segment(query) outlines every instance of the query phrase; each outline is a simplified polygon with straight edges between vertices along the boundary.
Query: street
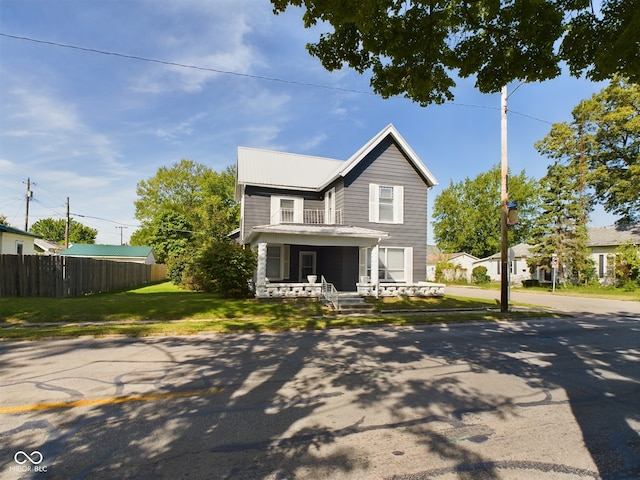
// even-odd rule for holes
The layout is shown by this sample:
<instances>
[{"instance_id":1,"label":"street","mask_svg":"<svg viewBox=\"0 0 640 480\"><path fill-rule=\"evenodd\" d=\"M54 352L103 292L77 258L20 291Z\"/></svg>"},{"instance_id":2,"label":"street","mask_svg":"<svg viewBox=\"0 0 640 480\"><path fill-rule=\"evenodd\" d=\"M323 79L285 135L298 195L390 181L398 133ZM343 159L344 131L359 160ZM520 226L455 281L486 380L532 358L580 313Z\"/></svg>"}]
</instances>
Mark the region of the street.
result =
<instances>
[{"instance_id":1,"label":"street","mask_svg":"<svg viewBox=\"0 0 640 480\"><path fill-rule=\"evenodd\" d=\"M99 479L105 478L354 479L640 479L640 319L626 310L605 316L531 320L524 322L293 332L277 334L207 335L187 337L112 338L0 343L0 477L4 479L30 478Z\"/></svg>"}]
</instances>

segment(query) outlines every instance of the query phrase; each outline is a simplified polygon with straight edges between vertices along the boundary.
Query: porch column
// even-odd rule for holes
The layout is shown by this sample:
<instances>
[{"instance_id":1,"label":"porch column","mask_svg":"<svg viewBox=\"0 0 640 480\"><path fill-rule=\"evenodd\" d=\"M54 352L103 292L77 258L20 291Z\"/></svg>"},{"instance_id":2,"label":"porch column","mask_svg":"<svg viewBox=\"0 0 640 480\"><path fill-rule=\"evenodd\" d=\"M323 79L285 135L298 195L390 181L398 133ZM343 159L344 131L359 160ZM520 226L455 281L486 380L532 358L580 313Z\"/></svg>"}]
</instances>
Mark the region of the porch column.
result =
<instances>
[{"instance_id":1,"label":"porch column","mask_svg":"<svg viewBox=\"0 0 640 480\"><path fill-rule=\"evenodd\" d=\"M377 244L371 248L371 277L370 279L372 287L375 289L375 296L378 297L379 295L379 245Z\"/></svg>"},{"instance_id":2,"label":"porch column","mask_svg":"<svg viewBox=\"0 0 640 480\"><path fill-rule=\"evenodd\" d=\"M257 271L257 285L261 286L265 285L266 281L266 274L267 252L267 243L259 243L258 246Z\"/></svg>"}]
</instances>

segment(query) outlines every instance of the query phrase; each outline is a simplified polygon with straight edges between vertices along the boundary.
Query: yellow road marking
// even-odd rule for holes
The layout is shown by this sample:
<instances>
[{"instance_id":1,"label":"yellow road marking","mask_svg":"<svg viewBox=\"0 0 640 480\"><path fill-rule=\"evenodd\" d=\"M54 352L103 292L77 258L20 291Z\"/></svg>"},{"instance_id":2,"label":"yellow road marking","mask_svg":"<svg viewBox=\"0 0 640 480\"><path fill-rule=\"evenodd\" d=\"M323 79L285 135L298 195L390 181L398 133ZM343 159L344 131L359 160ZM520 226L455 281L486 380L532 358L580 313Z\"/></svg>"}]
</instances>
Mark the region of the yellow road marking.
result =
<instances>
[{"instance_id":1,"label":"yellow road marking","mask_svg":"<svg viewBox=\"0 0 640 480\"><path fill-rule=\"evenodd\" d=\"M132 402L139 402L191 397L218 394L224 390L220 388L211 388L209 389L175 392L159 393L140 395L135 395L105 398L76 400L78 401L56 402L44 403L11 407L0 408L0 414L19 413L34 411L55 409L72 408L87 406L111 405Z\"/></svg>"}]
</instances>

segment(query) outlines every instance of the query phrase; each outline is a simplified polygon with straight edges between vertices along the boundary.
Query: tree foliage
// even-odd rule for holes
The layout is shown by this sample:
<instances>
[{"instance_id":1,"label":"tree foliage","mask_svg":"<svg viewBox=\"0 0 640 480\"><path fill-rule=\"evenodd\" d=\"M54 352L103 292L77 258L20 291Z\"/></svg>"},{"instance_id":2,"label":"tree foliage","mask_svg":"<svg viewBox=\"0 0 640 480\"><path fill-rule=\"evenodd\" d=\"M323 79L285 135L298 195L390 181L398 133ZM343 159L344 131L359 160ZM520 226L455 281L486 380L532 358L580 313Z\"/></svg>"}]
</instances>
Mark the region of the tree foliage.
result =
<instances>
[{"instance_id":1,"label":"tree foliage","mask_svg":"<svg viewBox=\"0 0 640 480\"><path fill-rule=\"evenodd\" d=\"M566 165L584 163L587 170L584 183L591 188L595 200L603 205L606 210L619 216L618 223L633 223L640 220L640 195L638 194L640 182L640 86L629 83L621 78L616 78L604 89L590 98L579 103L572 113L573 119L571 123L554 124L551 130L544 139L535 145L540 153ZM580 167L573 166L574 171Z\"/></svg>"},{"instance_id":2,"label":"tree foliage","mask_svg":"<svg viewBox=\"0 0 640 480\"><path fill-rule=\"evenodd\" d=\"M548 167L546 176L541 179L541 194L540 213L537 223L532 233L532 241L535 245L531 249L537 258L537 264L550 269L553 256L558 255L558 277L562 282L587 283L596 272L587 246L588 234L587 226L592 204L584 192L585 187L584 180L586 173L581 162L572 162L568 166L556 162Z\"/></svg>"},{"instance_id":3,"label":"tree foliage","mask_svg":"<svg viewBox=\"0 0 640 480\"><path fill-rule=\"evenodd\" d=\"M472 179L467 178L463 181L456 183L451 182L449 187L445 189L435 198L433 214L434 219L433 226L434 237L439 248L445 253L465 252L480 258L486 257L500 251L501 227L501 197L500 193L501 177L501 167L497 165L490 170ZM527 177L523 171L518 174L509 177L509 200L518 201L519 224L509 229L509 244L516 244L528 240L537 216L539 203L539 189L536 181Z\"/></svg>"},{"instance_id":4,"label":"tree foliage","mask_svg":"<svg viewBox=\"0 0 640 480\"><path fill-rule=\"evenodd\" d=\"M631 241L627 241L621 245L616 249L615 262L615 271L618 281L623 284L634 282L640 283L640 246Z\"/></svg>"},{"instance_id":5,"label":"tree foliage","mask_svg":"<svg viewBox=\"0 0 640 480\"><path fill-rule=\"evenodd\" d=\"M421 1L389 0L271 0L276 14L282 12L290 6L303 7L303 23L307 28L320 24L333 30L321 34L318 41L307 45L308 51L319 59L325 68L332 71L347 65L360 73L372 70L371 84L375 92L385 97L402 94L423 105L454 99L451 90L455 86L452 71L464 78L475 75L477 88L483 92L496 92L513 80L541 81L559 76L561 63L566 62L572 75L579 77L584 73L593 80L612 78L617 73L622 74L636 82L640 81L640 51L638 39L640 28L640 0L603 0L598 10L594 10L593 4L585 0Z\"/></svg>"},{"instance_id":6,"label":"tree foliage","mask_svg":"<svg viewBox=\"0 0 640 480\"><path fill-rule=\"evenodd\" d=\"M219 173L190 160L182 160L169 167L161 167L152 178L139 182L137 187L138 199L135 203L137 217L144 225L132 235L131 244L144 244L153 246L160 262L167 263L169 276L172 281L196 290L214 292L226 297L242 297L248 295L249 281L255 267L255 254L249 249L245 249L227 238L228 234L239 225L239 206L235 199L235 170L232 166Z\"/></svg>"},{"instance_id":7,"label":"tree foliage","mask_svg":"<svg viewBox=\"0 0 640 480\"><path fill-rule=\"evenodd\" d=\"M235 170L232 166L220 173L216 172L205 166L192 161L183 159L170 167L160 167L153 177L138 183L137 188L138 199L135 203L136 217L143 222L142 228L132 234L131 244L145 244L153 246L162 261L183 255L187 249L195 250L208 238L222 239L239 224L239 206L234 198L235 184Z\"/></svg>"},{"instance_id":8,"label":"tree foliage","mask_svg":"<svg viewBox=\"0 0 640 480\"><path fill-rule=\"evenodd\" d=\"M186 259L186 263L183 274L183 283L193 289L202 291L216 293L227 298L242 298L250 295L249 283L257 264L257 258L255 252L249 248L244 248L239 244L230 240L213 239L204 243L195 256L190 259Z\"/></svg>"},{"instance_id":9,"label":"tree foliage","mask_svg":"<svg viewBox=\"0 0 640 480\"><path fill-rule=\"evenodd\" d=\"M51 218L47 218L36 221L30 228L30 232L39 236L47 240L59 243L64 243L65 239L66 219L59 219L55 220ZM94 244L98 233L98 231L70 218L69 239L69 243L80 244Z\"/></svg>"}]
</instances>

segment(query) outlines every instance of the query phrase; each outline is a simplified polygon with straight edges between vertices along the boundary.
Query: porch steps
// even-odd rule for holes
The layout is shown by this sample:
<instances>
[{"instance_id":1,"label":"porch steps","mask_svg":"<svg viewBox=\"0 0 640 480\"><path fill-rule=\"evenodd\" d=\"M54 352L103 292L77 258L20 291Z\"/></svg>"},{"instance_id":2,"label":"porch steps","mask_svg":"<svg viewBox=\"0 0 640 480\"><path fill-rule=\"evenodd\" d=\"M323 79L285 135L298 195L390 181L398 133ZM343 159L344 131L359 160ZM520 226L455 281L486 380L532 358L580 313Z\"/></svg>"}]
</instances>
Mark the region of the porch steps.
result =
<instances>
[{"instance_id":1,"label":"porch steps","mask_svg":"<svg viewBox=\"0 0 640 480\"><path fill-rule=\"evenodd\" d=\"M375 308L372 304L368 303L360 296L352 292L339 292L339 304L338 313L343 314L367 314L374 313Z\"/></svg>"}]
</instances>

